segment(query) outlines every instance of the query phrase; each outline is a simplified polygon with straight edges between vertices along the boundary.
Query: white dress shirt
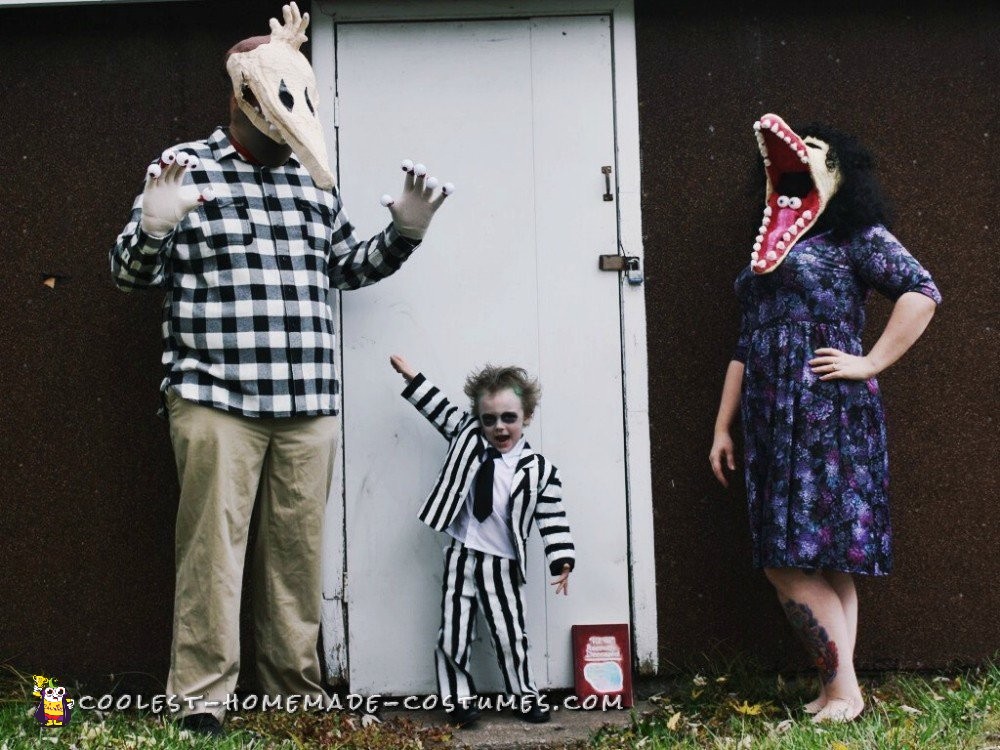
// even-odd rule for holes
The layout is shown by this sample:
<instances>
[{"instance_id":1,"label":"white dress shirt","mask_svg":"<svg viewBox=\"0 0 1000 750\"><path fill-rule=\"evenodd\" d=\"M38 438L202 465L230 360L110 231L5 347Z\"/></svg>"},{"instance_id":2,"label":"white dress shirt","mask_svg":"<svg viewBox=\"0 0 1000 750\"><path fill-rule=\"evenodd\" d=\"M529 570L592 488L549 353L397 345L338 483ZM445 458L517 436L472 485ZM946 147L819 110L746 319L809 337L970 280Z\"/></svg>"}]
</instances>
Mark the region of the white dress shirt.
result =
<instances>
[{"instance_id":1,"label":"white dress shirt","mask_svg":"<svg viewBox=\"0 0 1000 750\"><path fill-rule=\"evenodd\" d=\"M509 559L515 559L516 555L511 535L512 531L509 525L510 492L514 473L525 443L524 435L511 450L494 460L493 492L493 507L491 515L481 522L476 519L473 513L474 493L475 482L471 486L462 509L446 531L450 535L469 548Z\"/></svg>"}]
</instances>

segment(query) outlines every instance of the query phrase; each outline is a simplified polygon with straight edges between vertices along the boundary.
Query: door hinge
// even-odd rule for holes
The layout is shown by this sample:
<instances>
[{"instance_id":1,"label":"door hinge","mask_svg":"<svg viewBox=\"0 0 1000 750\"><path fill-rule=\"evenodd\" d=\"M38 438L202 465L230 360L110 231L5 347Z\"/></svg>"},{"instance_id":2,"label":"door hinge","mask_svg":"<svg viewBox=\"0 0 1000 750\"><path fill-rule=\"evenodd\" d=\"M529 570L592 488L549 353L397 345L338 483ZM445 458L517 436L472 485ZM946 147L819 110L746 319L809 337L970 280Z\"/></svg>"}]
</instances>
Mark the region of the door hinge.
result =
<instances>
[{"instance_id":1,"label":"door hinge","mask_svg":"<svg viewBox=\"0 0 1000 750\"><path fill-rule=\"evenodd\" d=\"M636 256L628 256L617 254L606 254L599 256L599 270L604 271L617 271L626 273L626 279L629 284L638 285L643 283L643 275L641 270L640 259Z\"/></svg>"}]
</instances>

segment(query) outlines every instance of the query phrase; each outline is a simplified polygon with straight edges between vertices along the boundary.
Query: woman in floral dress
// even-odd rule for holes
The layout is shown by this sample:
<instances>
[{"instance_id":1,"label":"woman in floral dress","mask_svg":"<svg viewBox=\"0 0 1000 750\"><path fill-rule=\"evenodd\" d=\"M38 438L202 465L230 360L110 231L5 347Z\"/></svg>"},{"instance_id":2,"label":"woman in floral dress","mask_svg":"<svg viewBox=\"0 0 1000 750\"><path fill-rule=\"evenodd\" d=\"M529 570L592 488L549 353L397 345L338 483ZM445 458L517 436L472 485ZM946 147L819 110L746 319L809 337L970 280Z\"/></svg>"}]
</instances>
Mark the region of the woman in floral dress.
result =
<instances>
[{"instance_id":1,"label":"woman in floral dress","mask_svg":"<svg viewBox=\"0 0 1000 750\"><path fill-rule=\"evenodd\" d=\"M724 486L735 464L730 428L739 406L744 433L744 459L754 566L762 569L775 587L788 618L820 670L820 696L804 707L818 721L849 721L860 713L864 704L853 666L858 606L853 574L886 575L892 568L885 419L876 375L898 360L922 334L941 298L929 274L887 229L889 211L873 176L873 159L856 140L820 124L791 129L778 116L766 115L755 125L767 176L767 208L751 261L739 274L735 286L743 313L738 345L727 371L710 456L713 472ZM860 337L865 321L865 303L872 289L895 302L884 332L866 355Z\"/></svg>"}]
</instances>

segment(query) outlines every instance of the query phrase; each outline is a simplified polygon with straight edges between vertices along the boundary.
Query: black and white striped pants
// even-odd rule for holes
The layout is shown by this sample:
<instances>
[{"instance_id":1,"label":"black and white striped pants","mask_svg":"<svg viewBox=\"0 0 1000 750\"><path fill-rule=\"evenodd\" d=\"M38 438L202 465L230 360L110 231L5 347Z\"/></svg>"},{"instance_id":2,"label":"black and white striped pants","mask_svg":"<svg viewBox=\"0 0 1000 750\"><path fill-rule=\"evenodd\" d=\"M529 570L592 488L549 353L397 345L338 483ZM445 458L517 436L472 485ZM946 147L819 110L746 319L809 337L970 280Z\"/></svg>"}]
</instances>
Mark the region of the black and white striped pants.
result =
<instances>
[{"instance_id":1,"label":"black and white striped pants","mask_svg":"<svg viewBox=\"0 0 1000 750\"><path fill-rule=\"evenodd\" d=\"M477 611L481 607L490 631L507 694L537 696L538 692L531 672L519 569L517 561L467 548L455 539L445 551L445 565L443 586L442 619L435 656L439 694L445 703L449 697L458 705L460 700L477 694L469 671L470 651Z\"/></svg>"}]
</instances>

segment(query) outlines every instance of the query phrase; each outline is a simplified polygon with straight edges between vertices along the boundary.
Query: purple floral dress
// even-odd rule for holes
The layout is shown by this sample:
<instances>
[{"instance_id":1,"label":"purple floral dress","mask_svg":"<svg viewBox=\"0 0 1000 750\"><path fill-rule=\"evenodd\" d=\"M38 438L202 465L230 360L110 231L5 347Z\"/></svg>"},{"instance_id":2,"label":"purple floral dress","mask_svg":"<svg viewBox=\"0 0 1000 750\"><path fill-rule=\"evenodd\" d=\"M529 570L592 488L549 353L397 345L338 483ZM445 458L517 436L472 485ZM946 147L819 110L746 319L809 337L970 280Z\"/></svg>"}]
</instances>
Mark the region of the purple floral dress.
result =
<instances>
[{"instance_id":1,"label":"purple floral dress","mask_svg":"<svg viewBox=\"0 0 1000 750\"><path fill-rule=\"evenodd\" d=\"M741 408L745 439L745 471L755 567L787 567L885 575L892 567L885 418L877 381L820 380L807 365L817 348L832 347L861 356L861 334L865 321L865 303L872 288L893 300L913 290L940 302L940 295L929 274L884 226L875 226L856 235L848 244L835 244L828 233L802 239L773 273L758 276L745 267L734 284L742 307L741 333L734 358L745 363Z\"/></svg>"}]
</instances>

